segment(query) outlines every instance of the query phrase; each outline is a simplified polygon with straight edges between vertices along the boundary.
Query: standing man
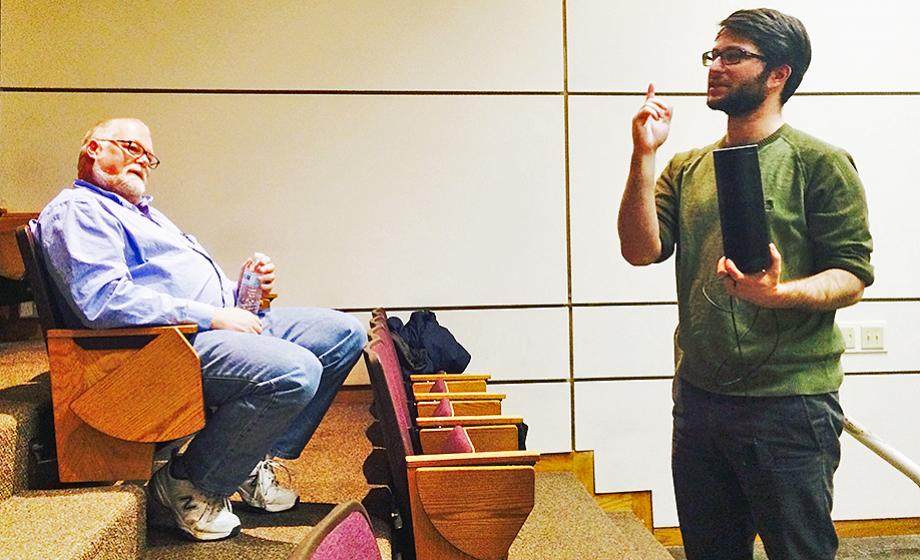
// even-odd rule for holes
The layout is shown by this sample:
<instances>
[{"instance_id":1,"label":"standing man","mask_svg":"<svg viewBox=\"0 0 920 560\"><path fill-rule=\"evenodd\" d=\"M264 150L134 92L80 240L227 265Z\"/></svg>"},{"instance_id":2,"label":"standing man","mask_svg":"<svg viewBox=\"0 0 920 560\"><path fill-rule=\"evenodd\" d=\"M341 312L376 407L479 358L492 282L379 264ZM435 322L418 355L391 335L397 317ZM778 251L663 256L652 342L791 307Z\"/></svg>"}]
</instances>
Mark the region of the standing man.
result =
<instances>
[{"instance_id":1,"label":"standing man","mask_svg":"<svg viewBox=\"0 0 920 560\"><path fill-rule=\"evenodd\" d=\"M856 303L874 279L869 257L872 248L863 189L850 154L783 124L782 108L801 82L811 58L810 40L800 20L770 9L739 10L721 22L713 50L703 54L703 65L709 67L707 105L728 115L726 135L716 143L674 156L655 184L655 153L668 136L673 110L649 88L644 104L632 121L634 151L619 214L618 231L624 258L637 267L663 261L676 251L679 358L675 377L672 470L683 542L689 560L751 560L754 536L759 532L770 559L833 560L839 543L831 519L833 476L839 462L843 417L837 393L843 374L839 360L845 345L834 323L835 310ZM760 161L772 263L767 270L744 274L723 254L712 150L756 143Z\"/></svg>"},{"instance_id":2,"label":"standing man","mask_svg":"<svg viewBox=\"0 0 920 560\"><path fill-rule=\"evenodd\" d=\"M185 451L155 473L150 485L153 496L172 511L178 528L196 540L216 540L239 534L241 521L231 510L229 498L235 491L251 507L275 513L295 507L299 496L292 490L278 485L272 458L297 459L314 432L361 351L366 335L358 320L330 309L280 308L254 314L235 307L235 287L203 247L150 205L151 197L145 195L148 174L159 165L148 126L136 119L113 119L98 124L86 133L78 160L78 179L48 204L39 217L37 231L50 273L76 319L90 329L165 324L196 323L200 331L190 339L200 358L205 406L213 413ZM275 276L272 261L263 255L255 264L264 293L270 292Z\"/></svg>"}]
</instances>

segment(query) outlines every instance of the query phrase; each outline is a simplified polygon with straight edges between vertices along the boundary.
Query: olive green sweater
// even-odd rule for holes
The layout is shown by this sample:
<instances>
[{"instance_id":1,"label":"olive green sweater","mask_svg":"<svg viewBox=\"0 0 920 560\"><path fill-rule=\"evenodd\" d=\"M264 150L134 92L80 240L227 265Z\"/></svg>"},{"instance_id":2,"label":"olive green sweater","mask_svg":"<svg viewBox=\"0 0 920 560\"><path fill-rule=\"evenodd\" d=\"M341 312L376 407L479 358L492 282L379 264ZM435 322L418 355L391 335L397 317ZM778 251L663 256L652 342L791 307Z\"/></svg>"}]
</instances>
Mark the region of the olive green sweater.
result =
<instances>
[{"instance_id":1,"label":"olive green sweater","mask_svg":"<svg viewBox=\"0 0 920 560\"><path fill-rule=\"evenodd\" d=\"M716 275L716 264L723 254L712 150L721 147L721 142L674 156L655 186L663 261L676 251L676 270L679 311L677 376L706 391L733 395L768 396L816 394L837 391L843 376L840 360L844 345L832 311L780 310L764 309L726 294ZM834 268L850 271L868 286L875 278L869 258L872 248L864 191L851 157L846 152L785 125L757 144L770 238L783 257L782 281L794 280Z\"/></svg>"}]
</instances>

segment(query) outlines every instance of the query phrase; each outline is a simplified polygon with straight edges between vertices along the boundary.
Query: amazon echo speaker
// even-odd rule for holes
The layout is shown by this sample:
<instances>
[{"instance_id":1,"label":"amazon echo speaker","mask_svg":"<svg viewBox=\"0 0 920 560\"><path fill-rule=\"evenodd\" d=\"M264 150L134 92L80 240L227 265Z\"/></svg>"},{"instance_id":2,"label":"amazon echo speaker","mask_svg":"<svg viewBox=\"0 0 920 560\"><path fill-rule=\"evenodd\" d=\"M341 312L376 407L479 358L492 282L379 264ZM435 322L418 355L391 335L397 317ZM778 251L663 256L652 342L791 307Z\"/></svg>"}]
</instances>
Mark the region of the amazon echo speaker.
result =
<instances>
[{"instance_id":1,"label":"amazon echo speaker","mask_svg":"<svg viewBox=\"0 0 920 560\"><path fill-rule=\"evenodd\" d=\"M723 245L725 256L733 261L740 271L746 273L756 272L767 269L771 263L769 243L757 146L753 144L735 147L713 150L716 180Z\"/></svg>"}]
</instances>

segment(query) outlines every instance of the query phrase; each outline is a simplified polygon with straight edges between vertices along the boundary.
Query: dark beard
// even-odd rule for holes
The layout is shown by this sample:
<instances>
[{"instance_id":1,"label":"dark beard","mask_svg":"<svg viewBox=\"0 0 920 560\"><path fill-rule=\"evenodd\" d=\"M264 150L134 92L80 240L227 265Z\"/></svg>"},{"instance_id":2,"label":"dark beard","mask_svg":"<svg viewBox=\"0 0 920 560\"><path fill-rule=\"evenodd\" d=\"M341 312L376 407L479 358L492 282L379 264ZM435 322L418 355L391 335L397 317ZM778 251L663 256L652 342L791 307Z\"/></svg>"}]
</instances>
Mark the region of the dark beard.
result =
<instances>
[{"instance_id":1,"label":"dark beard","mask_svg":"<svg viewBox=\"0 0 920 560\"><path fill-rule=\"evenodd\" d=\"M768 75L766 69L757 77L753 80L740 85L736 90L720 100L707 100L707 105L710 109L724 111L729 117L736 117L748 115L762 105L767 96L766 83Z\"/></svg>"}]
</instances>

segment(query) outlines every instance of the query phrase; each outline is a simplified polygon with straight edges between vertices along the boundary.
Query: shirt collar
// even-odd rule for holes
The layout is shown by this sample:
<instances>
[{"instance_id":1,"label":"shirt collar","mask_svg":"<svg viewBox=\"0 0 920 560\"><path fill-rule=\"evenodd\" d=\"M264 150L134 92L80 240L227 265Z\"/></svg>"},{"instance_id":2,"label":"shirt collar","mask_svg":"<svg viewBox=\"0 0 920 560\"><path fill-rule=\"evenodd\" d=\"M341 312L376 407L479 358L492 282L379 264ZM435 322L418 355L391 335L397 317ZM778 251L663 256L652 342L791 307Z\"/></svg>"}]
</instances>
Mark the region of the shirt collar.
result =
<instances>
[{"instance_id":1,"label":"shirt collar","mask_svg":"<svg viewBox=\"0 0 920 560\"><path fill-rule=\"evenodd\" d=\"M80 179L76 179L73 184L74 188L85 188L101 196L105 197L126 207L142 211L145 215L149 215L149 210L153 197L149 195L143 195L136 206L117 194L106 190L92 183Z\"/></svg>"}]
</instances>

